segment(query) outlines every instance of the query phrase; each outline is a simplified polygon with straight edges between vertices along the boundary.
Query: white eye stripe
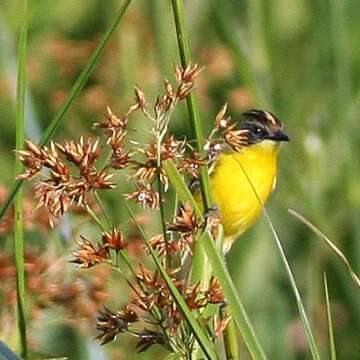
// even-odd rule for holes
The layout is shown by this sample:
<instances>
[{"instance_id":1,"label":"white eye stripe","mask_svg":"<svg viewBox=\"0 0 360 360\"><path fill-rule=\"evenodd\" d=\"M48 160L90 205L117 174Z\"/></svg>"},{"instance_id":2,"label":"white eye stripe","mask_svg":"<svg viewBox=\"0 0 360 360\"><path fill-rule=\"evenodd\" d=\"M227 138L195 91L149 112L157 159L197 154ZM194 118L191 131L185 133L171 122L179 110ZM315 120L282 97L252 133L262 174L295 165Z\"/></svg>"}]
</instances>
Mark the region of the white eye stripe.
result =
<instances>
[{"instance_id":1,"label":"white eye stripe","mask_svg":"<svg viewBox=\"0 0 360 360\"><path fill-rule=\"evenodd\" d=\"M271 113L264 111L265 116L269 122L270 122L274 125L276 125L276 123L277 123L275 118Z\"/></svg>"}]
</instances>

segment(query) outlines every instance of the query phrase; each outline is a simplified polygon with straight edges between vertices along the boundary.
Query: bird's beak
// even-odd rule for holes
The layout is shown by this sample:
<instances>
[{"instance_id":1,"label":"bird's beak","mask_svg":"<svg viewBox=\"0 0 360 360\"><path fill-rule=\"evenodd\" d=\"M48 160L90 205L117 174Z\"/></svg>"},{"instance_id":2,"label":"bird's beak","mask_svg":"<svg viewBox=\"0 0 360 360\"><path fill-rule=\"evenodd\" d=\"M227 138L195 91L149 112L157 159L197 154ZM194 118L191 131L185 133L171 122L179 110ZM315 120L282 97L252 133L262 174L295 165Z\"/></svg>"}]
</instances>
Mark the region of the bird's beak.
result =
<instances>
[{"instance_id":1,"label":"bird's beak","mask_svg":"<svg viewBox=\"0 0 360 360\"><path fill-rule=\"evenodd\" d=\"M287 134L281 130L280 130L276 132L271 134L267 137L267 139L275 141L280 141L289 142L290 140Z\"/></svg>"}]
</instances>

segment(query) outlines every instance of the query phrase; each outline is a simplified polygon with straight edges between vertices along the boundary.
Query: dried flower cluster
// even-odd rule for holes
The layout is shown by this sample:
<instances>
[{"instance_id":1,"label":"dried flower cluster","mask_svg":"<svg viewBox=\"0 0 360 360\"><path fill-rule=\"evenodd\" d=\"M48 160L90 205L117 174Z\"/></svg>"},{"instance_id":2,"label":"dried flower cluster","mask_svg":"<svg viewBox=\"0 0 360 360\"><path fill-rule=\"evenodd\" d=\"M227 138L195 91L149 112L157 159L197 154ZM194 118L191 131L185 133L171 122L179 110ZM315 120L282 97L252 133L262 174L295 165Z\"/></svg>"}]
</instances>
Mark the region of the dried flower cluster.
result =
<instances>
[{"instance_id":1,"label":"dried flower cluster","mask_svg":"<svg viewBox=\"0 0 360 360\"><path fill-rule=\"evenodd\" d=\"M209 222L201 224L190 204L180 204L177 214L171 222L166 224L163 210L164 192L169 188L169 180L161 165L163 161L171 159L176 165L180 172L191 179L198 179L200 167L210 161L227 147L238 150L242 147L244 134L226 117L226 105L221 109L215 120L215 126L206 144L207 156L203 157L184 139L180 140L169 134L169 122L176 105L187 97L193 88L195 79L202 69L197 65L190 65L185 68L175 67L175 84L164 80L164 93L160 94L153 105L149 105L143 91L136 85L134 89L135 101L122 116L118 116L107 106L104 120L94 124L94 128L103 130L100 139L85 140L81 137L78 142L66 141L62 144L51 142L49 147L42 148L27 140L27 149L17 153L27 169L19 178L30 179L42 175L36 186L37 206L47 208L51 226L68 210L72 203L85 208L91 213L90 202L94 191L115 188L114 176L124 170L127 177L134 185L133 192L124 195L126 200L133 201L150 210L161 208L162 232L151 237L150 245L160 258L162 264L190 310L198 319L206 306L224 304L225 300L217 279L212 277L207 287L199 283L193 284L189 279L189 264L198 235ZM127 304L117 311L104 307L98 316L97 329L100 333L97 338L103 344L113 341L119 333L127 333L138 338L137 349L141 352L156 344L190 359L196 341L192 331L185 319L166 283L159 272L140 264L135 266L129 250L130 238L117 228L109 226L110 230L102 232L101 240L96 243L82 235L71 261L81 268L91 268L102 263L114 268L125 265L130 274L127 280L133 295ZM141 113L148 119L151 126L149 143L139 144L129 135L137 130L130 128L130 117L136 112ZM206 321L207 330L214 340L227 326L229 318L217 320L213 315L211 321Z\"/></svg>"},{"instance_id":2,"label":"dried flower cluster","mask_svg":"<svg viewBox=\"0 0 360 360\"><path fill-rule=\"evenodd\" d=\"M105 169L98 171L95 166L97 160L101 154L101 150L99 140L95 140L89 139L85 141L82 136L78 142L66 141L64 145L57 143L51 142L49 147L41 148L29 140L26 141L27 149L17 152L26 169L24 173L17 177L21 179L30 179L36 176L45 167L49 170L42 180L36 184L36 192L35 196L38 200L37 208L44 207L48 210L50 226L53 226L57 219L64 214L68 210L72 203L76 203L79 206L84 206L87 200L86 196L91 190L102 189L110 189L115 187L112 181L114 174L111 174ZM70 163L76 166L76 171L73 170Z\"/></svg>"},{"instance_id":3,"label":"dried flower cluster","mask_svg":"<svg viewBox=\"0 0 360 360\"><path fill-rule=\"evenodd\" d=\"M39 315L40 310L52 308L55 306L61 306L69 318L87 318L91 320L96 313L101 307L104 301L108 300L110 296L106 288L106 279L109 278L110 272L105 267L100 267L88 274L77 272L75 276L69 277L67 270L65 259L57 259L47 253L42 254L37 250L29 248L25 255L26 287L28 301L32 303L31 319ZM6 306L14 306L16 302L16 289L15 284L16 270L13 258L0 251L0 278L2 285L0 295L4 300L5 305L0 314L5 315Z\"/></svg>"},{"instance_id":4,"label":"dried flower cluster","mask_svg":"<svg viewBox=\"0 0 360 360\"><path fill-rule=\"evenodd\" d=\"M240 151L243 147L247 145L247 134L248 130L244 129L236 129L237 123L231 123L231 118L226 115L227 107L226 103L220 110L216 116L213 130L210 135L205 145L205 149L207 152L209 161L213 161L217 156L221 152L231 149L236 151ZM218 136L217 138L213 138L216 133Z\"/></svg>"},{"instance_id":5,"label":"dried flower cluster","mask_svg":"<svg viewBox=\"0 0 360 360\"><path fill-rule=\"evenodd\" d=\"M141 265L136 274L137 286L131 284L134 294L133 300L120 311L114 312L106 308L99 313L97 328L101 333L98 337L102 344L114 340L119 333L127 333L138 338L137 348L139 352L144 351L154 344L159 344L172 351L186 355L190 355L195 340L191 331L186 332L187 325L181 313L166 284L157 271L152 272ZM225 301L217 279L212 278L208 289L202 290L199 284L193 285L187 285L185 279L179 279L180 269L168 269L168 272L177 288L182 293L188 306L191 311L198 311L210 304L221 304ZM213 337L217 337L226 326L219 326L220 321L216 321L213 330ZM144 328L140 330L142 323Z\"/></svg>"}]
</instances>

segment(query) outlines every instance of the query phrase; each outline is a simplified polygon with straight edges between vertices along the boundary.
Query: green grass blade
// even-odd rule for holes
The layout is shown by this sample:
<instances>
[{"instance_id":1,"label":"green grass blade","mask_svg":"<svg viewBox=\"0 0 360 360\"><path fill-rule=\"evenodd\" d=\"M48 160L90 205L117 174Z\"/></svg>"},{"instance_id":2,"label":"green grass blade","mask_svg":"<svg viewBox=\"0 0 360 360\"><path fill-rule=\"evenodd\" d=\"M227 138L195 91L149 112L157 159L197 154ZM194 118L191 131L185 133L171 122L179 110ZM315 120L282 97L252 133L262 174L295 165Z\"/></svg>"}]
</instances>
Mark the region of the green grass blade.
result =
<instances>
[{"instance_id":1,"label":"green grass blade","mask_svg":"<svg viewBox=\"0 0 360 360\"><path fill-rule=\"evenodd\" d=\"M324 285L325 293L326 307L326 311L328 326L329 341L330 347L330 359L332 360L336 360L336 352L334 336L332 318L330 306L329 294L328 290L327 277L325 272L324 275Z\"/></svg>"},{"instance_id":2,"label":"green grass blade","mask_svg":"<svg viewBox=\"0 0 360 360\"><path fill-rule=\"evenodd\" d=\"M0 353L1 357L0 358L2 358L2 357L7 360L21 360L8 346L1 341L0 342Z\"/></svg>"},{"instance_id":3,"label":"green grass blade","mask_svg":"<svg viewBox=\"0 0 360 360\"><path fill-rule=\"evenodd\" d=\"M119 24L131 1L132 0L125 0L122 4L113 22L100 43L90 58L82 71L73 85L69 94L59 110L51 121L44 133L40 141L41 146L45 145L49 140L61 123L65 115L70 107L77 98L80 92L92 73L105 48ZM23 180L18 180L13 185L6 200L0 211L0 219L2 218L13 201L16 194L19 190L22 184Z\"/></svg>"},{"instance_id":4,"label":"green grass blade","mask_svg":"<svg viewBox=\"0 0 360 360\"><path fill-rule=\"evenodd\" d=\"M225 296L228 302L229 312L236 324L253 359L266 359L265 353L261 347L244 307L238 295L230 275L227 269L222 256L216 246L210 234L206 230L198 241L204 249L211 264L214 275L219 279ZM191 193L177 169L174 163L170 159L163 162L163 166L171 182L181 201L190 203L198 217L203 219L202 213Z\"/></svg>"},{"instance_id":5,"label":"green grass blade","mask_svg":"<svg viewBox=\"0 0 360 360\"><path fill-rule=\"evenodd\" d=\"M15 198L14 229L14 250L16 269L17 299L17 319L20 342L21 355L25 360L27 357L26 324L25 311L25 280L24 257L24 240L23 217L23 192L22 190L17 193ZM23 0L22 23L20 31L18 50L18 67L16 97L16 150L22 150L24 145L25 101L26 73L26 59L27 39L28 5L27 0ZM22 163L16 156L15 161L15 176L19 175L22 171Z\"/></svg>"},{"instance_id":6,"label":"green grass blade","mask_svg":"<svg viewBox=\"0 0 360 360\"><path fill-rule=\"evenodd\" d=\"M148 238L141 227L137 222L135 217L131 209L125 204L130 216L136 225L141 235L144 240L149 251L154 261L156 266L167 285L176 302L188 323L192 330L194 335L207 358L212 359L216 359L218 358L213 345L210 341L208 337L195 318L189 309L185 301L167 273L156 253L153 249L150 243Z\"/></svg>"},{"instance_id":7,"label":"green grass blade","mask_svg":"<svg viewBox=\"0 0 360 360\"><path fill-rule=\"evenodd\" d=\"M289 213L296 217L299 220L311 230L326 243L329 247L342 262L346 267L352 280L357 286L360 290L360 280L359 276L355 273L346 257L340 249L323 233L316 227L307 219L296 211L292 209L288 209Z\"/></svg>"},{"instance_id":8,"label":"green grass blade","mask_svg":"<svg viewBox=\"0 0 360 360\"><path fill-rule=\"evenodd\" d=\"M312 331L310 325L302 300L300 292L298 289L296 282L289 263L286 256L282 243L277 233L273 224L270 216L260 198L257 191L254 186L247 172L241 162L234 156L234 160L237 162L248 182L262 209L262 211L269 226L275 240L277 248L278 248L279 254L284 266L289 280L297 303L298 309L300 315L302 320L312 356L316 360L320 360L320 354Z\"/></svg>"},{"instance_id":9,"label":"green grass blade","mask_svg":"<svg viewBox=\"0 0 360 360\"><path fill-rule=\"evenodd\" d=\"M181 63L184 68L190 63L190 51L185 31L184 18L184 11L183 0L171 0L172 4L175 25L178 45ZM187 98L187 105L193 134L196 140L197 148L202 157L205 155L204 150L204 139L205 139L200 118L200 113L195 93L191 92ZM202 166L200 170L200 180L201 192L205 209L210 209L212 205L212 198L210 189L208 172L206 167Z\"/></svg>"}]
</instances>

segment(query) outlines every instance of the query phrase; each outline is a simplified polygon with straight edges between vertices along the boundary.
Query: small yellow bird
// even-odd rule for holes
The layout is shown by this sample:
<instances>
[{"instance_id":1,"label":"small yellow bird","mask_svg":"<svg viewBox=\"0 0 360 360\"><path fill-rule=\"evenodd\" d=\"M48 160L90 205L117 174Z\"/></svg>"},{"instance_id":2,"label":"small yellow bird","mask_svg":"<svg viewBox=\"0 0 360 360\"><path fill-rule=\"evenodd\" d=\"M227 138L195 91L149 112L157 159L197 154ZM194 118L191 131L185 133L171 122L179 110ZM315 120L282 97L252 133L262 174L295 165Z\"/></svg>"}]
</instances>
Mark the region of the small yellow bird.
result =
<instances>
[{"instance_id":1,"label":"small yellow bird","mask_svg":"<svg viewBox=\"0 0 360 360\"><path fill-rule=\"evenodd\" d=\"M244 136L244 141L239 151L222 152L217 158L210 176L210 183L215 205L219 209L221 222L224 230L224 242L223 246L224 252L228 251L236 238L247 230L255 221L261 212L262 204L266 202L269 196L276 186L277 160L281 142L289 141L289 137L283 131L283 123L270 112L259 110L250 110L243 114L244 120L240 127L241 132ZM195 195L198 199L201 197Z\"/></svg>"}]
</instances>

